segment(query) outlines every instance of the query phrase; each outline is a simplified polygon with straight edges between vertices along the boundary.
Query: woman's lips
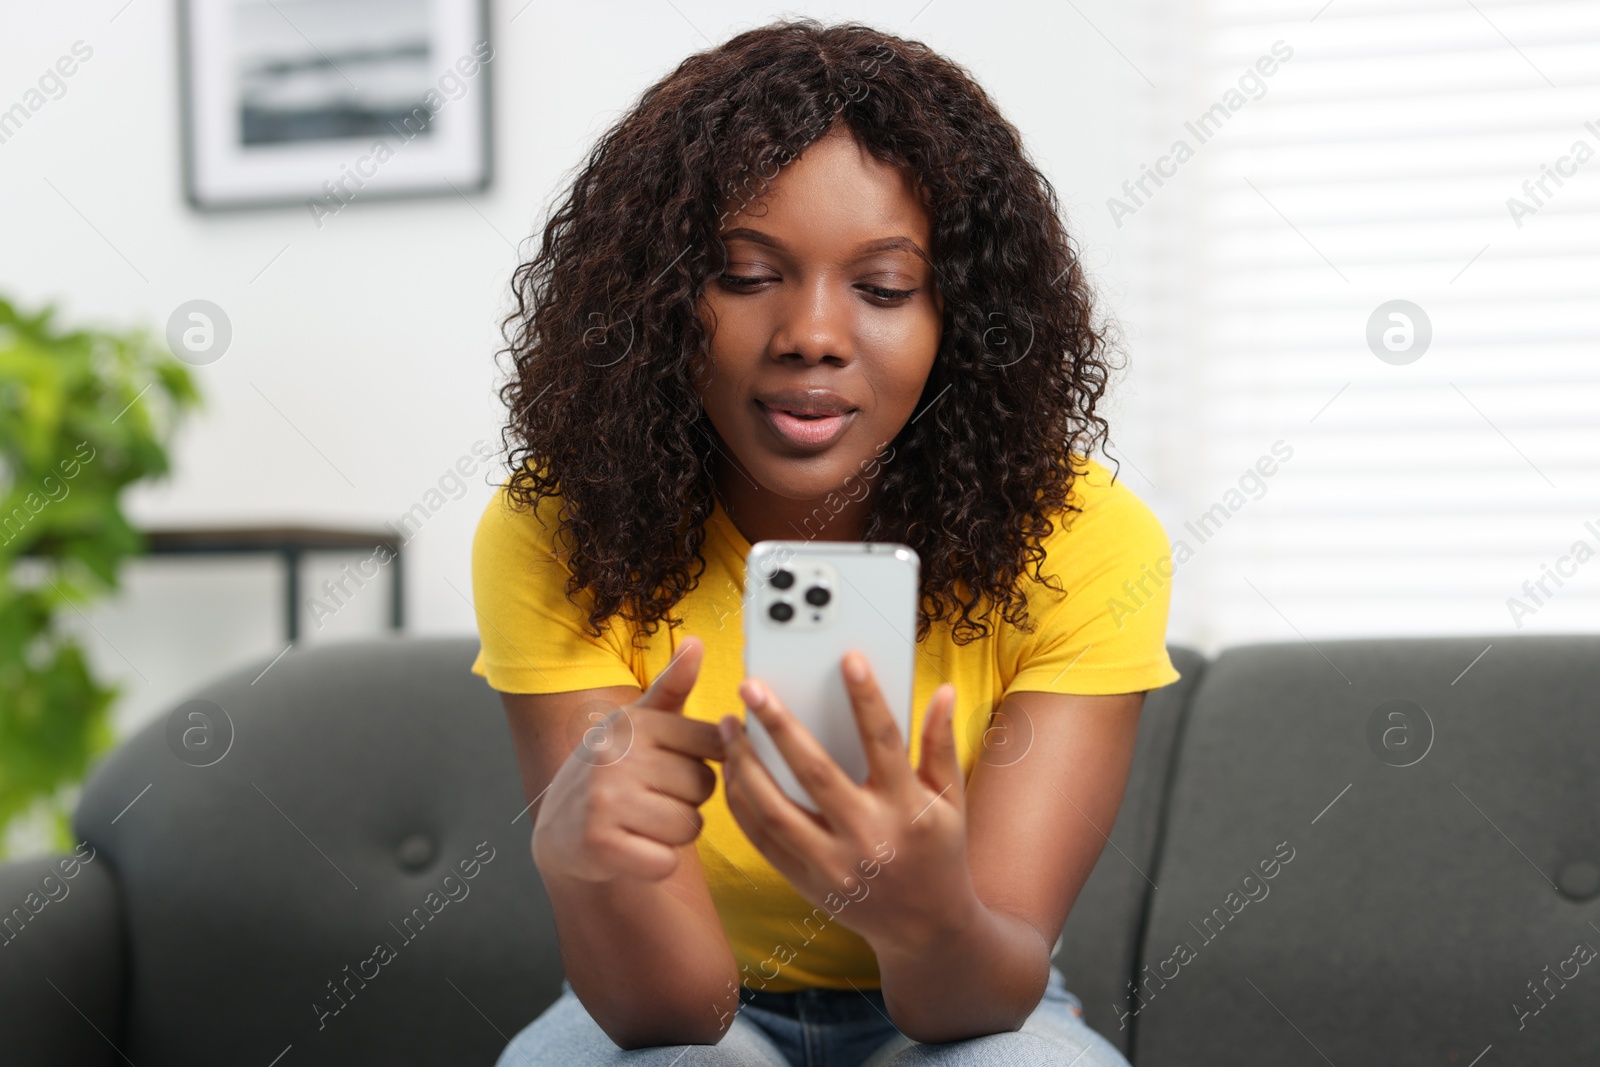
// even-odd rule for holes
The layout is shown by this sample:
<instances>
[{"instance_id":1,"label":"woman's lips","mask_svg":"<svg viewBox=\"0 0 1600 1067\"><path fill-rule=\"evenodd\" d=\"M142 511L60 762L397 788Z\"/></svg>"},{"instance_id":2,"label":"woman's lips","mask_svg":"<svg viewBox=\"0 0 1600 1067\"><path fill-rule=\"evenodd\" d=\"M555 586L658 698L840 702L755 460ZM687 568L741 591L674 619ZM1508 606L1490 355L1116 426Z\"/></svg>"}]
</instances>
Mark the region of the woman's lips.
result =
<instances>
[{"instance_id":1,"label":"woman's lips","mask_svg":"<svg viewBox=\"0 0 1600 1067\"><path fill-rule=\"evenodd\" d=\"M791 446L808 451L819 451L833 444L842 434L851 420L855 417L855 410L832 415L812 417L801 417L782 410L774 409L757 400L756 405L767 423L778 437Z\"/></svg>"}]
</instances>

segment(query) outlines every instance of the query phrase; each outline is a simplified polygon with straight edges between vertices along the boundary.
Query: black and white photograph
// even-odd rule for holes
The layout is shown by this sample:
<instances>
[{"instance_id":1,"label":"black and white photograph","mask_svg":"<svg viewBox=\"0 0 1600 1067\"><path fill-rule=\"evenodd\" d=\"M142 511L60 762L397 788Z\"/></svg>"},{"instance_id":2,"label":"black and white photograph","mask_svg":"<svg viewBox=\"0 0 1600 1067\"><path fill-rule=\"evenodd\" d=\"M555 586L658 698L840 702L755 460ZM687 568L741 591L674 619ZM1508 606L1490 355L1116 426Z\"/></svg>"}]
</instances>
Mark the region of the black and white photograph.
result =
<instances>
[{"instance_id":1,"label":"black and white photograph","mask_svg":"<svg viewBox=\"0 0 1600 1067\"><path fill-rule=\"evenodd\" d=\"M234 28L240 113L240 145L249 148L264 145L390 135L409 119L421 126L419 133L428 135L431 117L424 103L434 60L429 14L434 0L248 0L237 7Z\"/></svg>"},{"instance_id":2,"label":"black and white photograph","mask_svg":"<svg viewBox=\"0 0 1600 1067\"><path fill-rule=\"evenodd\" d=\"M409 195L447 194L483 189L490 177L489 127L493 53L480 0L182 0L187 195L197 208L227 208L302 201L317 224L354 201Z\"/></svg>"}]
</instances>

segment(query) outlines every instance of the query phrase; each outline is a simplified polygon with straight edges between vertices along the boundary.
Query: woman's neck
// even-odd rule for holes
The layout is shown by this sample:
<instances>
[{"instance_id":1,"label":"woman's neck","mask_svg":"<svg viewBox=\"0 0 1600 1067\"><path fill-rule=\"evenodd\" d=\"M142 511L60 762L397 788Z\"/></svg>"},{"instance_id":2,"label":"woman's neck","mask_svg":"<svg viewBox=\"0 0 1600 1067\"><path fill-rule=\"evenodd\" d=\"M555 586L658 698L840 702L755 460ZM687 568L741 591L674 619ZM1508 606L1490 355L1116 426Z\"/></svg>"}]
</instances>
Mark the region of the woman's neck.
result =
<instances>
[{"instance_id":1,"label":"woman's neck","mask_svg":"<svg viewBox=\"0 0 1600 1067\"><path fill-rule=\"evenodd\" d=\"M838 490L815 500L795 500L782 497L759 485L731 457L719 456L714 466L716 490L725 511L741 534L752 544L762 540L858 541L865 529L871 500L870 492L853 499Z\"/></svg>"}]
</instances>

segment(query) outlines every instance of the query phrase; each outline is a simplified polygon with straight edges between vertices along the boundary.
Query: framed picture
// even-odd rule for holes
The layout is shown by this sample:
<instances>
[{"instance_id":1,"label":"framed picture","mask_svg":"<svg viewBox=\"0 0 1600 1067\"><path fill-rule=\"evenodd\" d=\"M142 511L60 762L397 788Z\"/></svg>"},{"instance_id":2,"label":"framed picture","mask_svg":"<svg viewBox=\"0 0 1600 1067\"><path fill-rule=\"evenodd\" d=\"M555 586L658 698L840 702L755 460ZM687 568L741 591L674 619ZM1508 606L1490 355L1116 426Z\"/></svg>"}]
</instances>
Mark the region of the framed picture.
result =
<instances>
[{"instance_id":1,"label":"framed picture","mask_svg":"<svg viewBox=\"0 0 1600 1067\"><path fill-rule=\"evenodd\" d=\"M490 179L490 78L494 52L488 38L487 0L179 0L186 196L192 205L205 210L302 203L319 228L352 202L391 197L466 192L486 188Z\"/></svg>"}]
</instances>

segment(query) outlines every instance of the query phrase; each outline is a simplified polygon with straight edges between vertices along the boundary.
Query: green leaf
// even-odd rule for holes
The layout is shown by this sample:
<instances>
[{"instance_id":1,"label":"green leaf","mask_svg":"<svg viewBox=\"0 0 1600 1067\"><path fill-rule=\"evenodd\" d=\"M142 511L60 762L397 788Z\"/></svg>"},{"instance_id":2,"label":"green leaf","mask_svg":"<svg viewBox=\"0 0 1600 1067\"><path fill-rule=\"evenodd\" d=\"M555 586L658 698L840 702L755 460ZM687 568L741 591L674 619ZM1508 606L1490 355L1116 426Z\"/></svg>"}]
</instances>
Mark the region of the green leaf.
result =
<instances>
[{"instance_id":1,"label":"green leaf","mask_svg":"<svg viewBox=\"0 0 1600 1067\"><path fill-rule=\"evenodd\" d=\"M189 367L174 359L147 330L60 329L52 305L27 313L0 296L0 859L4 856L7 823L42 804L49 809L56 839L70 842L70 813L60 798L113 743L110 710L120 690L95 678L79 645L56 630L56 620L117 589L122 565L145 551L144 541L122 513L121 496L132 485L166 476L170 469L168 446L187 414L203 405ZM31 569L42 565L48 580L17 581L16 562L26 553Z\"/></svg>"}]
</instances>

